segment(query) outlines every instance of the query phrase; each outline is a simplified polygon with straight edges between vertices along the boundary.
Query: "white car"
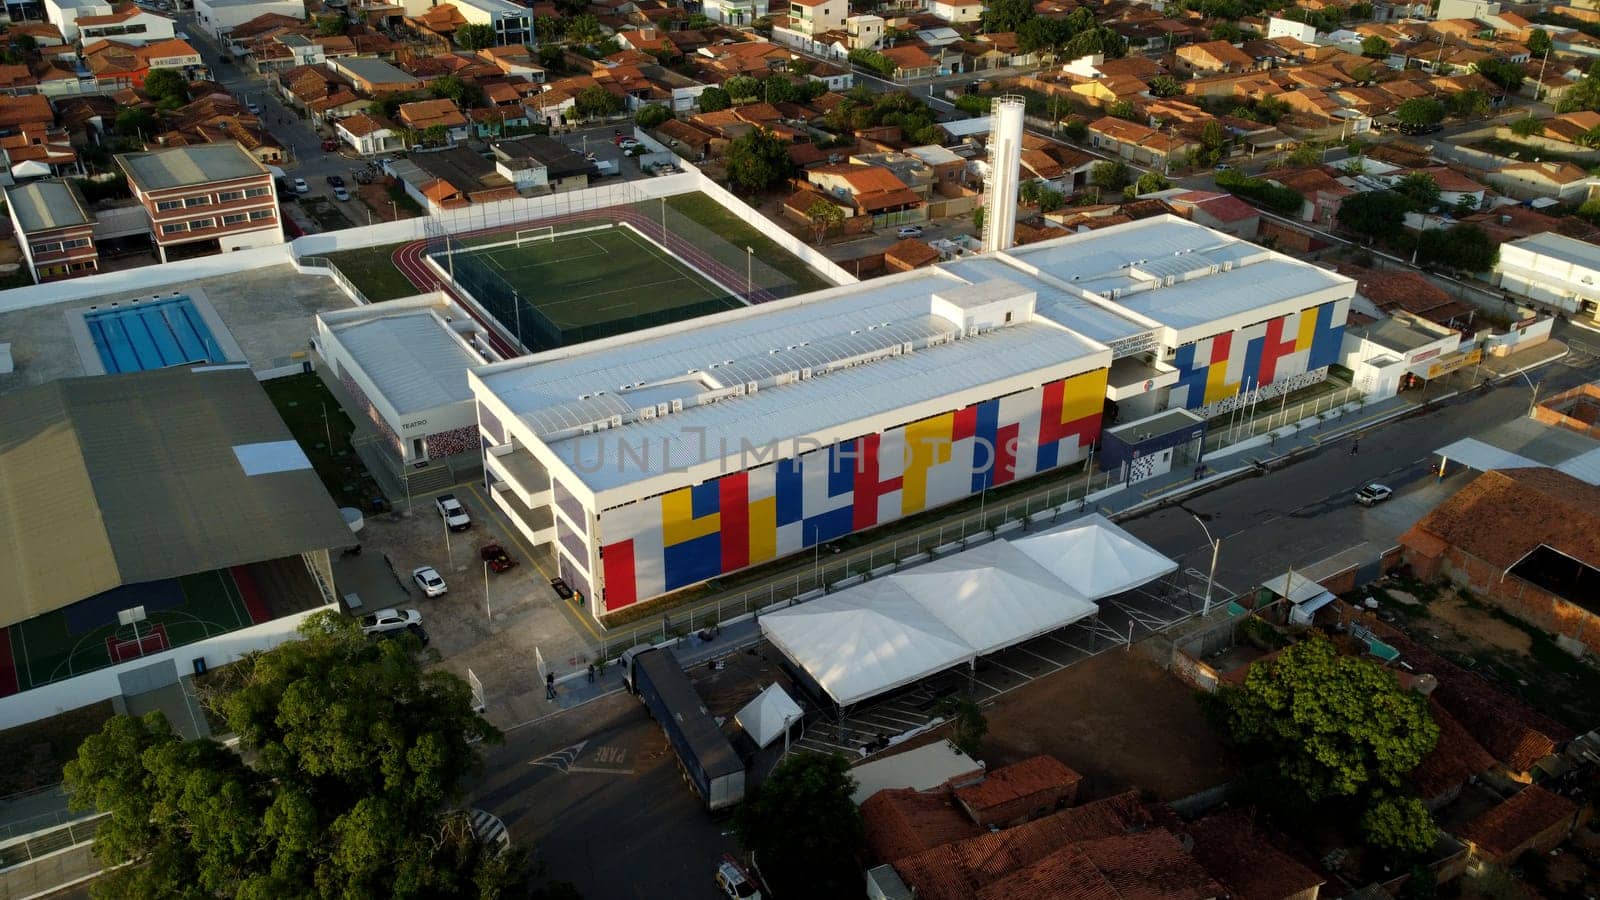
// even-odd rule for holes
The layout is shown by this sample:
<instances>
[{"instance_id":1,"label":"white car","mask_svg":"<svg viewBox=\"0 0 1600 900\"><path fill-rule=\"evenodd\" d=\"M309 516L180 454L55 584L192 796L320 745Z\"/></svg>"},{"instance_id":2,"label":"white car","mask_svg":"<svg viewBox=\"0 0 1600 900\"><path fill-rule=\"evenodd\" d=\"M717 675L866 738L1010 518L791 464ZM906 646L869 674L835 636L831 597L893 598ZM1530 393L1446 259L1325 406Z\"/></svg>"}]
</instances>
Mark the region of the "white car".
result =
<instances>
[{"instance_id":1,"label":"white car","mask_svg":"<svg viewBox=\"0 0 1600 900\"><path fill-rule=\"evenodd\" d=\"M453 531L468 530L471 526L471 519L463 504L452 494L443 494L435 498L436 508L449 529Z\"/></svg>"},{"instance_id":2,"label":"white car","mask_svg":"<svg viewBox=\"0 0 1600 900\"><path fill-rule=\"evenodd\" d=\"M1377 482L1366 485L1358 490L1355 496L1356 501L1361 505L1369 507L1388 499L1393 495L1393 489Z\"/></svg>"},{"instance_id":3,"label":"white car","mask_svg":"<svg viewBox=\"0 0 1600 900\"><path fill-rule=\"evenodd\" d=\"M310 189L308 184L304 178L298 177L292 181L295 194L304 194L308 193Z\"/></svg>"},{"instance_id":4,"label":"white car","mask_svg":"<svg viewBox=\"0 0 1600 900\"><path fill-rule=\"evenodd\" d=\"M359 620L363 634L372 635L395 631L421 625L422 618L420 612L414 609L400 610L392 608L385 608L363 617Z\"/></svg>"},{"instance_id":5,"label":"white car","mask_svg":"<svg viewBox=\"0 0 1600 900\"><path fill-rule=\"evenodd\" d=\"M730 856L724 855L718 863L714 880L724 896L733 900L761 900L761 893L742 866Z\"/></svg>"},{"instance_id":6,"label":"white car","mask_svg":"<svg viewBox=\"0 0 1600 900\"><path fill-rule=\"evenodd\" d=\"M632 138L625 138L616 145L622 150L626 151L635 147L641 146L641 142Z\"/></svg>"},{"instance_id":7,"label":"white car","mask_svg":"<svg viewBox=\"0 0 1600 900\"><path fill-rule=\"evenodd\" d=\"M246 104L247 109L251 114L259 116L261 113L261 108L256 102L251 101Z\"/></svg>"},{"instance_id":8,"label":"white car","mask_svg":"<svg viewBox=\"0 0 1600 900\"><path fill-rule=\"evenodd\" d=\"M345 187L340 186L333 188L333 195L336 200L341 201L347 201L350 199L350 195L348 191Z\"/></svg>"},{"instance_id":9,"label":"white car","mask_svg":"<svg viewBox=\"0 0 1600 900\"><path fill-rule=\"evenodd\" d=\"M897 236L903 239L920 237L923 233L923 229L918 226L913 225L901 227L897 232Z\"/></svg>"},{"instance_id":10,"label":"white car","mask_svg":"<svg viewBox=\"0 0 1600 900\"><path fill-rule=\"evenodd\" d=\"M414 580L426 597L432 598L444 595L448 590L446 582L432 566L422 566L413 570L412 574Z\"/></svg>"}]
</instances>

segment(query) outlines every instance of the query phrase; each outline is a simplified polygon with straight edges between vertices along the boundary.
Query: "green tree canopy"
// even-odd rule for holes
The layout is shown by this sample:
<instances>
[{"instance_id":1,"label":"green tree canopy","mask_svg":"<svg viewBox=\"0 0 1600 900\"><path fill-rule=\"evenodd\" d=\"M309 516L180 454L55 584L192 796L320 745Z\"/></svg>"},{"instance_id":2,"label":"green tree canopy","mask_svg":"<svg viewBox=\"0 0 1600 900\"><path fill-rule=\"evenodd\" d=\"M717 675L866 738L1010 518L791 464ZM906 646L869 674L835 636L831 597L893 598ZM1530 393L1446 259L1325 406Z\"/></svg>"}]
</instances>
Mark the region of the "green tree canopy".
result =
<instances>
[{"instance_id":1,"label":"green tree canopy","mask_svg":"<svg viewBox=\"0 0 1600 900\"><path fill-rule=\"evenodd\" d=\"M829 231L833 230L843 223L844 217L843 211L836 205L824 199L818 198L811 203L806 212L812 228L815 240L819 244Z\"/></svg>"},{"instance_id":2,"label":"green tree canopy","mask_svg":"<svg viewBox=\"0 0 1600 900\"><path fill-rule=\"evenodd\" d=\"M1140 122L1144 120L1137 107L1130 100L1120 99L1106 105L1105 112L1110 116L1136 122Z\"/></svg>"},{"instance_id":3,"label":"green tree canopy","mask_svg":"<svg viewBox=\"0 0 1600 900\"><path fill-rule=\"evenodd\" d=\"M145 75L143 89L148 96L159 103L169 101L180 104L188 101L188 79L180 70L169 68L154 68Z\"/></svg>"},{"instance_id":4,"label":"green tree canopy","mask_svg":"<svg viewBox=\"0 0 1600 900\"><path fill-rule=\"evenodd\" d=\"M114 129L120 134L132 136L142 133L146 135L152 135L158 121L150 111L141 107L123 107L118 111L114 120Z\"/></svg>"},{"instance_id":5,"label":"green tree canopy","mask_svg":"<svg viewBox=\"0 0 1600 900\"><path fill-rule=\"evenodd\" d=\"M1526 44L1532 55L1542 55L1552 49L1552 40L1548 32L1542 29L1535 28L1530 31Z\"/></svg>"},{"instance_id":6,"label":"green tree canopy","mask_svg":"<svg viewBox=\"0 0 1600 900\"><path fill-rule=\"evenodd\" d=\"M705 112L713 112L729 108L731 104L731 98L725 89L717 87L708 87L698 95L697 102L700 109Z\"/></svg>"},{"instance_id":7,"label":"green tree canopy","mask_svg":"<svg viewBox=\"0 0 1600 900\"><path fill-rule=\"evenodd\" d=\"M1370 805L1361 818L1360 825L1366 843L1388 854L1392 859L1407 860L1417 857L1431 849L1437 839L1437 829L1424 805L1415 797L1383 797Z\"/></svg>"},{"instance_id":8,"label":"green tree canopy","mask_svg":"<svg viewBox=\"0 0 1600 900\"><path fill-rule=\"evenodd\" d=\"M757 79L747 76L734 76L726 80L722 86L735 102L754 99L759 96L761 84Z\"/></svg>"},{"instance_id":9,"label":"green tree canopy","mask_svg":"<svg viewBox=\"0 0 1600 900\"><path fill-rule=\"evenodd\" d=\"M1474 224L1459 224L1447 229L1431 229L1423 232L1419 239L1417 253L1418 259L1422 264L1443 267L1463 272L1477 273L1490 271L1498 259L1498 246L1483 229Z\"/></svg>"},{"instance_id":10,"label":"green tree canopy","mask_svg":"<svg viewBox=\"0 0 1600 900\"><path fill-rule=\"evenodd\" d=\"M1510 62L1496 58L1491 58L1478 63L1475 67L1477 72L1506 91L1516 91L1527 77L1522 67Z\"/></svg>"},{"instance_id":11,"label":"green tree canopy","mask_svg":"<svg viewBox=\"0 0 1600 900\"><path fill-rule=\"evenodd\" d=\"M759 95L763 101L773 103L793 102L800 99L801 88L788 76L783 74L774 74L762 80Z\"/></svg>"},{"instance_id":12,"label":"green tree canopy","mask_svg":"<svg viewBox=\"0 0 1600 900\"><path fill-rule=\"evenodd\" d=\"M1380 36L1376 35L1369 35L1362 40L1361 45L1362 55L1371 58L1385 58L1389 55L1391 48L1389 42Z\"/></svg>"},{"instance_id":13,"label":"green tree canopy","mask_svg":"<svg viewBox=\"0 0 1600 900\"><path fill-rule=\"evenodd\" d=\"M1485 92L1474 89L1467 89L1455 92L1448 97L1450 113L1458 117L1466 118L1486 116L1491 109L1491 99Z\"/></svg>"},{"instance_id":14,"label":"green tree canopy","mask_svg":"<svg viewBox=\"0 0 1600 900\"><path fill-rule=\"evenodd\" d=\"M585 13L580 15L574 15L566 20L565 31L565 37L568 42L576 44L593 44L601 41L605 35L596 17L591 14Z\"/></svg>"},{"instance_id":15,"label":"green tree canopy","mask_svg":"<svg viewBox=\"0 0 1600 900\"><path fill-rule=\"evenodd\" d=\"M1425 172L1412 172L1398 179L1392 187L1394 191L1405 197L1412 211L1425 211L1437 205L1442 192L1433 176Z\"/></svg>"},{"instance_id":16,"label":"green tree canopy","mask_svg":"<svg viewBox=\"0 0 1600 900\"><path fill-rule=\"evenodd\" d=\"M343 14L338 15L324 15L316 17L316 24L319 35L329 37L345 34L349 24L348 20Z\"/></svg>"},{"instance_id":17,"label":"green tree canopy","mask_svg":"<svg viewBox=\"0 0 1600 900\"><path fill-rule=\"evenodd\" d=\"M1394 113L1395 118L1404 125L1419 126L1436 124L1444 119L1445 107L1439 101L1428 98L1417 97L1403 101L1396 109Z\"/></svg>"},{"instance_id":18,"label":"green tree canopy","mask_svg":"<svg viewBox=\"0 0 1600 900\"><path fill-rule=\"evenodd\" d=\"M1170 75L1163 74L1153 77L1148 84L1151 95L1160 98L1174 97L1183 93L1183 88L1180 82Z\"/></svg>"},{"instance_id":19,"label":"green tree canopy","mask_svg":"<svg viewBox=\"0 0 1600 900\"><path fill-rule=\"evenodd\" d=\"M1097 163L1090 169L1089 180L1091 184L1104 190L1111 191L1119 190L1130 183L1131 177L1131 172L1128 166L1121 161L1114 161Z\"/></svg>"},{"instance_id":20,"label":"green tree canopy","mask_svg":"<svg viewBox=\"0 0 1600 900\"><path fill-rule=\"evenodd\" d=\"M474 51L494 46L495 40L495 32L491 25L484 23L470 23L462 26L455 31L453 37L457 46L465 50Z\"/></svg>"},{"instance_id":21,"label":"green tree canopy","mask_svg":"<svg viewBox=\"0 0 1600 900\"><path fill-rule=\"evenodd\" d=\"M1530 115L1513 123L1510 127L1514 134L1525 137L1542 135L1544 128L1544 121Z\"/></svg>"},{"instance_id":22,"label":"green tree canopy","mask_svg":"<svg viewBox=\"0 0 1600 900\"><path fill-rule=\"evenodd\" d=\"M596 117L610 115L621 111L625 105L622 99L599 85L593 85L582 90L574 100L574 108L581 117Z\"/></svg>"},{"instance_id":23,"label":"green tree canopy","mask_svg":"<svg viewBox=\"0 0 1600 900\"><path fill-rule=\"evenodd\" d=\"M499 733L473 711L471 691L456 675L428 668L415 638L370 642L351 618L319 612L301 626L302 638L239 663L238 689L220 701L220 711L241 742L237 753L209 739L181 741L160 714L115 717L82 744L64 773L71 806L108 813L97 832L95 854L112 869L92 888L98 897L257 898L330 896L475 897L510 880L521 861L484 851L453 807L460 800L462 780L481 764L473 740L499 740Z\"/></svg>"},{"instance_id":24,"label":"green tree canopy","mask_svg":"<svg viewBox=\"0 0 1600 900\"><path fill-rule=\"evenodd\" d=\"M654 103L643 106L634 113L634 121L640 128L653 129L673 118L671 111L663 104Z\"/></svg>"},{"instance_id":25,"label":"green tree canopy","mask_svg":"<svg viewBox=\"0 0 1600 900\"><path fill-rule=\"evenodd\" d=\"M1154 171L1148 171L1141 174L1135 183L1134 187L1137 194L1141 195L1166 190L1172 186L1171 182L1160 174Z\"/></svg>"},{"instance_id":26,"label":"green tree canopy","mask_svg":"<svg viewBox=\"0 0 1600 900\"><path fill-rule=\"evenodd\" d=\"M1392 673L1364 659L1341 655L1329 640L1318 636L1292 645L1273 659L1252 665L1241 687L1224 689L1218 694L1229 739L1267 769L1286 797L1312 804L1397 788L1405 777L1433 747L1439 734L1422 696L1402 689Z\"/></svg>"},{"instance_id":27,"label":"green tree canopy","mask_svg":"<svg viewBox=\"0 0 1600 900\"><path fill-rule=\"evenodd\" d=\"M482 89L475 83L464 80L454 73L450 73L435 79L429 86L430 93L436 98L450 99L463 109L469 109L482 105L484 97Z\"/></svg>"},{"instance_id":28,"label":"green tree canopy","mask_svg":"<svg viewBox=\"0 0 1600 900\"><path fill-rule=\"evenodd\" d=\"M1025 20L1017 30L1018 47L1025 52L1055 53L1063 49L1075 35L1071 25L1066 19L1040 16L1035 15Z\"/></svg>"},{"instance_id":29,"label":"green tree canopy","mask_svg":"<svg viewBox=\"0 0 1600 900\"><path fill-rule=\"evenodd\" d=\"M1036 15L1031 0L991 0L986 6L981 20L984 31L994 33L1019 32L1025 23Z\"/></svg>"},{"instance_id":30,"label":"green tree canopy","mask_svg":"<svg viewBox=\"0 0 1600 900\"><path fill-rule=\"evenodd\" d=\"M727 171L729 179L736 190L746 194L758 193L781 183L789 176L793 166L786 142L768 129L757 128L735 139L729 146L727 154Z\"/></svg>"},{"instance_id":31,"label":"green tree canopy","mask_svg":"<svg viewBox=\"0 0 1600 900\"><path fill-rule=\"evenodd\" d=\"M786 757L737 810L734 824L742 844L756 855L762 871L778 896L835 897L861 893L861 866L865 852L865 833L861 816L851 796L856 784L849 772L849 763L843 756L800 753Z\"/></svg>"}]
</instances>

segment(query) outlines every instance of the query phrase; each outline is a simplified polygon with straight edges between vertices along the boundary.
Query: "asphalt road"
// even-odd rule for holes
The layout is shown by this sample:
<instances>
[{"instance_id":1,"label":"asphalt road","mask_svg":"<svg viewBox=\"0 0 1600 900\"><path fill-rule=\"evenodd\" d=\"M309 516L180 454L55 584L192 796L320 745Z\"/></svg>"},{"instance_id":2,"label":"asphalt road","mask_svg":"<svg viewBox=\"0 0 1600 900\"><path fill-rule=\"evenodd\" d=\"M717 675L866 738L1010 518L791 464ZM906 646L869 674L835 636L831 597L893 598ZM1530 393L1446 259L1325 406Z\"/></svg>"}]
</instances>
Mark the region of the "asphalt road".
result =
<instances>
[{"instance_id":1,"label":"asphalt road","mask_svg":"<svg viewBox=\"0 0 1600 900\"><path fill-rule=\"evenodd\" d=\"M1201 517L1212 536L1222 541L1216 581L1236 590L1248 588L1293 566L1307 566L1366 541L1375 553L1394 545L1398 536L1436 504L1473 477L1473 473L1454 468L1441 485L1435 475L1434 449L1526 414L1532 397L1531 383L1540 383L1541 397L1596 378L1600 371L1596 360L1579 355L1498 384L1486 394L1474 393L1457 397L1433 409L1381 427L1359 437L1359 453L1350 455L1350 440L1338 441L1265 476L1245 479L1197 496L1178 506L1166 507L1120 524L1160 551L1199 571L1207 571L1211 546L1195 516ZM1369 510L1354 503L1354 491L1372 480L1386 484L1397 491L1392 499Z\"/></svg>"}]
</instances>

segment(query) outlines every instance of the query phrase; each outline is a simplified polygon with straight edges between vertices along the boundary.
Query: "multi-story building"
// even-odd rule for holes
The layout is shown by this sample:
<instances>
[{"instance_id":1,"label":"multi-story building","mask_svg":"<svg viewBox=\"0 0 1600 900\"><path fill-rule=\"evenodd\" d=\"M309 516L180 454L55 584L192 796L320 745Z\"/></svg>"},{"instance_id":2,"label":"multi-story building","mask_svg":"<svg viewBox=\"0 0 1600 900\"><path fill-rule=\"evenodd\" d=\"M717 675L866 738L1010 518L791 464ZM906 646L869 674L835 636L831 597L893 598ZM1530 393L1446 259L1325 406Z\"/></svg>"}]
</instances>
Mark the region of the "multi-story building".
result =
<instances>
[{"instance_id":1,"label":"multi-story building","mask_svg":"<svg viewBox=\"0 0 1600 900\"><path fill-rule=\"evenodd\" d=\"M767 0L704 0L703 13L711 20L735 26L747 26L768 14L769 6Z\"/></svg>"},{"instance_id":2,"label":"multi-story building","mask_svg":"<svg viewBox=\"0 0 1600 900\"><path fill-rule=\"evenodd\" d=\"M88 16L80 15L75 22L80 38L84 43L104 38L135 45L175 39L176 33L172 18L148 11L129 2L119 7L109 14Z\"/></svg>"},{"instance_id":3,"label":"multi-story building","mask_svg":"<svg viewBox=\"0 0 1600 900\"><path fill-rule=\"evenodd\" d=\"M1130 482L1194 460L1194 424L1219 412L1316 382L1337 358L1354 283L1347 278L1168 215L524 357L471 371L490 495L530 541L552 544L561 576L585 597L585 609L599 620L642 601L1086 459L1106 416L1150 425L1103 467ZM1176 445L1162 429L1178 418L1185 440Z\"/></svg>"},{"instance_id":4,"label":"multi-story building","mask_svg":"<svg viewBox=\"0 0 1600 900\"><path fill-rule=\"evenodd\" d=\"M98 272L98 252L93 239L95 219L89 212L81 194L72 182L61 178L33 181L5 188L4 192L9 216L26 264L36 284Z\"/></svg>"},{"instance_id":5,"label":"multi-story building","mask_svg":"<svg viewBox=\"0 0 1600 900\"><path fill-rule=\"evenodd\" d=\"M197 26L221 40L235 27L265 14L276 14L306 20L305 0L194 0L193 7Z\"/></svg>"},{"instance_id":6,"label":"multi-story building","mask_svg":"<svg viewBox=\"0 0 1600 900\"><path fill-rule=\"evenodd\" d=\"M448 0L454 5L468 24L488 24L494 29L496 46L532 43L534 39L532 16L528 7L510 0Z\"/></svg>"},{"instance_id":7,"label":"multi-story building","mask_svg":"<svg viewBox=\"0 0 1600 900\"><path fill-rule=\"evenodd\" d=\"M135 196L151 217L151 233L161 260L253 248L284 242L273 179L268 169L237 143L217 143L119 155L118 161Z\"/></svg>"},{"instance_id":8,"label":"multi-story building","mask_svg":"<svg viewBox=\"0 0 1600 900\"><path fill-rule=\"evenodd\" d=\"M808 37L814 37L828 31L843 30L850 13L850 5L847 0L790 0L788 12L790 19L790 29Z\"/></svg>"}]
</instances>

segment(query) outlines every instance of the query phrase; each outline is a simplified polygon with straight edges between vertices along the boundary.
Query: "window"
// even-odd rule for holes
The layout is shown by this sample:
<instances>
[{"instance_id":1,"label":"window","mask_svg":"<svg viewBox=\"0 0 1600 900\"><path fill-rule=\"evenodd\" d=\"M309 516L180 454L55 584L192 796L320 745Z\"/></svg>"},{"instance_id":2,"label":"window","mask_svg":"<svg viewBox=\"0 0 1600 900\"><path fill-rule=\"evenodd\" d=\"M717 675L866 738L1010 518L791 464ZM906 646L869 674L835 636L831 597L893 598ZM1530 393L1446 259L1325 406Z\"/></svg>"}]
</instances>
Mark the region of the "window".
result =
<instances>
[{"instance_id":1,"label":"window","mask_svg":"<svg viewBox=\"0 0 1600 900\"><path fill-rule=\"evenodd\" d=\"M199 230L214 227L216 221L211 218L192 220L188 223L188 227L192 230Z\"/></svg>"},{"instance_id":2,"label":"window","mask_svg":"<svg viewBox=\"0 0 1600 900\"><path fill-rule=\"evenodd\" d=\"M224 226L235 224L248 221L249 217L247 213L236 213L224 215L222 221Z\"/></svg>"},{"instance_id":3,"label":"window","mask_svg":"<svg viewBox=\"0 0 1600 900\"><path fill-rule=\"evenodd\" d=\"M142 34L147 32L147 26L143 24L135 24L126 26L126 34Z\"/></svg>"},{"instance_id":4,"label":"window","mask_svg":"<svg viewBox=\"0 0 1600 900\"><path fill-rule=\"evenodd\" d=\"M218 194L218 201L221 203L227 203L243 199L247 195L242 191L228 191Z\"/></svg>"},{"instance_id":5,"label":"window","mask_svg":"<svg viewBox=\"0 0 1600 900\"><path fill-rule=\"evenodd\" d=\"M156 205L157 211L168 211L181 208L185 205L182 200L169 200L165 201L158 201Z\"/></svg>"},{"instance_id":6,"label":"window","mask_svg":"<svg viewBox=\"0 0 1600 900\"><path fill-rule=\"evenodd\" d=\"M252 221L270 218L273 214L271 210L255 210L250 212L249 216Z\"/></svg>"},{"instance_id":7,"label":"window","mask_svg":"<svg viewBox=\"0 0 1600 900\"><path fill-rule=\"evenodd\" d=\"M265 196L269 193L269 189L264 187L246 189L244 196L252 198Z\"/></svg>"},{"instance_id":8,"label":"window","mask_svg":"<svg viewBox=\"0 0 1600 900\"><path fill-rule=\"evenodd\" d=\"M50 242L30 245L33 254L37 255L58 252L63 248L61 242Z\"/></svg>"},{"instance_id":9,"label":"window","mask_svg":"<svg viewBox=\"0 0 1600 900\"><path fill-rule=\"evenodd\" d=\"M63 245L64 249L75 249L85 247L90 245L90 240L86 238L78 238L65 241Z\"/></svg>"},{"instance_id":10,"label":"window","mask_svg":"<svg viewBox=\"0 0 1600 900\"><path fill-rule=\"evenodd\" d=\"M182 222L162 225L162 234L172 234L184 232L188 230L188 226Z\"/></svg>"},{"instance_id":11,"label":"window","mask_svg":"<svg viewBox=\"0 0 1600 900\"><path fill-rule=\"evenodd\" d=\"M198 207L210 205L212 201L209 195L203 196L186 198L183 204L187 207Z\"/></svg>"}]
</instances>

